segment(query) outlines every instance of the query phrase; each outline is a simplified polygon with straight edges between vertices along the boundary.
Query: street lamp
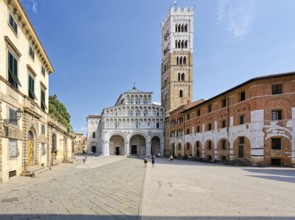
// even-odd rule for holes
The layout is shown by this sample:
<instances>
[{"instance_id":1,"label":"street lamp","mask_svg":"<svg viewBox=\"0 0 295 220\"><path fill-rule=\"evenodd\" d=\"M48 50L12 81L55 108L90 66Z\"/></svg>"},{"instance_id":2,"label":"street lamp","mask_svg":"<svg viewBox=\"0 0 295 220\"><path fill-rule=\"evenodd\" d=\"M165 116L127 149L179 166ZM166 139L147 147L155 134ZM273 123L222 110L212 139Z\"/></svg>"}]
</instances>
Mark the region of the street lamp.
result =
<instances>
[{"instance_id":1,"label":"street lamp","mask_svg":"<svg viewBox=\"0 0 295 220\"><path fill-rule=\"evenodd\" d=\"M8 124L10 122L15 122L22 118L23 111L19 108L19 109L14 112L15 113L15 117L8 119L3 119L2 118L1 123L6 124Z\"/></svg>"}]
</instances>

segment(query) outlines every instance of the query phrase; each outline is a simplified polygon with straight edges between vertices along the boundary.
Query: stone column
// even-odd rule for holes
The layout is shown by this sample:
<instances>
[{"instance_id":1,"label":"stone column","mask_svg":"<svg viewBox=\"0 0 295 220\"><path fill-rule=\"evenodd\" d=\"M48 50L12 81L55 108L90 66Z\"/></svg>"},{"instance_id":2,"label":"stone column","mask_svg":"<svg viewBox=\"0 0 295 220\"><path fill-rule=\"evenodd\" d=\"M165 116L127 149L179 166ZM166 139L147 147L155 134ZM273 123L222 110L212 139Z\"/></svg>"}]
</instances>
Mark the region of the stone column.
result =
<instances>
[{"instance_id":1,"label":"stone column","mask_svg":"<svg viewBox=\"0 0 295 220\"><path fill-rule=\"evenodd\" d=\"M146 156L149 157L151 156L151 140L148 140L146 143Z\"/></svg>"},{"instance_id":2,"label":"stone column","mask_svg":"<svg viewBox=\"0 0 295 220\"><path fill-rule=\"evenodd\" d=\"M130 142L127 140L125 140L125 152L126 156L129 156L130 154Z\"/></svg>"}]
</instances>

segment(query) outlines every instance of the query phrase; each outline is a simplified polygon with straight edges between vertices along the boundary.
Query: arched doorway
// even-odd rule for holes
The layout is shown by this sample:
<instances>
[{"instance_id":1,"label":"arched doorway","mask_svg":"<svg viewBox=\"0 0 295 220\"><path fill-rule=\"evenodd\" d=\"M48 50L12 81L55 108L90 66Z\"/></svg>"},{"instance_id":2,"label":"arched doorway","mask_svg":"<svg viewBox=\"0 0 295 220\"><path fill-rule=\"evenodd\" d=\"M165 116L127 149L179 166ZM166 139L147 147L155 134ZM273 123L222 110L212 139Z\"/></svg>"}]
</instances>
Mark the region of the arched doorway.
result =
<instances>
[{"instance_id":1,"label":"arched doorway","mask_svg":"<svg viewBox=\"0 0 295 220\"><path fill-rule=\"evenodd\" d=\"M146 154L146 139L141 135L137 134L133 136L132 136L130 140L130 155L143 156L147 155Z\"/></svg>"},{"instance_id":2,"label":"arched doorway","mask_svg":"<svg viewBox=\"0 0 295 220\"><path fill-rule=\"evenodd\" d=\"M212 140L208 140L205 142L204 149L204 159L208 160L209 161L213 160L214 158L214 142Z\"/></svg>"},{"instance_id":3,"label":"arched doorway","mask_svg":"<svg viewBox=\"0 0 295 220\"><path fill-rule=\"evenodd\" d=\"M97 152L97 146L96 142L92 142L91 145L91 149L90 149L92 153L93 151L93 154L96 154ZM84 152L83 151L83 153L84 153Z\"/></svg>"},{"instance_id":4,"label":"arched doorway","mask_svg":"<svg viewBox=\"0 0 295 220\"><path fill-rule=\"evenodd\" d=\"M109 154L112 155L125 155L125 153L124 140L122 136L118 135L113 135L110 139L109 144L110 142L109 147Z\"/></svg>"},{"instance_id":5,"label":"arched doorway","mask_svg":"<svg viewBox=\"0 0 295 220\"><path fill-rule=\"evenodd\" d=\"M195 146L195 152L196 150L195 155L198 160L199 159L202 157L202 149L201 142L200 141L196 141Z\"/></svg>"},{"instance_id":6,"label":"arched doorway","mask_svg":"<svg viewBox=\"0 0 295 220\"><path fill-rule=\"evenodd\" d=\"M227 139L223 138L218 141L217 148L218 151L217 160L224 162L228 160L229 160L229 143Z\"/></svg>"},{"instance_id":7,"label":"arched doorway","mask_svg":"<svg viewBox=\"0 0 295 220\"><path fill-rule=\"evenodd\" d=\"M35 158L34 151L34 137L32 132L30 130L28 133L28 166L32 166L34 163L34 156Z\"/></svg>"},{"instance_id":8,"label":"arched doorway","mask_svg":"<svg viewBox=\"0 0 295 220\"><path fill-rule=\"evenodd\" d=\"M187 142L185 145L184 151L184 155L186 158L190 158L192 155L192 147L191 143Z\"/></svg>"},{"instance_id":9,"label":"arched doorway","mask_svg":"<svg viewBox=\"0 0 295 220\"><path fill-rule=\"evenodd\" d=\"M181 143L178 143L176 149L175 156L177 157L181 157L182 155L182 147Z\"/></svg>"},{"instance_id":10,"label":"arched doorway","mask_svg":"<svg viewBox=\"0 0 295 220\"><path fill-rule=\"evenodd\" d=\"M50 165L53 166L54 164L54 160L56 160L57 152L57 137L55 133L52 134L52 139L51 152L51 156Z\"/></svg>"},{"instance_id":11,"label":"arched doorway","mask_svg":"<svg viewBox=\"0 0 295 220\"><path fill-rule=\"evenodd\" d=\"M156 156L160 154L161 154L160 147L160 138L158 137L153 137L151 141L151 155L156 155Z\"/></svg>"}]
</instances>

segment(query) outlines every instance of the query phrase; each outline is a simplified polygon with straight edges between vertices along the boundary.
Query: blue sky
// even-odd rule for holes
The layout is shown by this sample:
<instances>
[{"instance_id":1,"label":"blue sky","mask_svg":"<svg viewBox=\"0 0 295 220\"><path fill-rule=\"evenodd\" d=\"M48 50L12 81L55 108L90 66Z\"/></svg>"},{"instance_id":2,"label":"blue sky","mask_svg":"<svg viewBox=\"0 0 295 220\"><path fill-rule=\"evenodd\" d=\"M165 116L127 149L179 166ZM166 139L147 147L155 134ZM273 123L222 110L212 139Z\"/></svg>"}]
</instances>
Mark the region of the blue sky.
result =
<instances>
[{"instance_id":1,"label":"blue sky","mask_svg":"<svg viewBox=\"0 0 295 220\"><path fill-rule=\"evenodd\" d=\"M50 75L50 95L56 94L61 101L65 104L72 117L71 123L75 131L86 134L86 117L90 114L100 114L102 109L114 105L120 94L131 89L134 82L139 90L154 92L153 101L160 102L161 24L174 0L168 0L21 0L55 69L54 73ZM295 0L178 0L178 6L195 6L194 47L194 90L193 101L203 98L208 99L249 79L254 77L291 71L295 71Z\"/></svg>"}]
</instances>

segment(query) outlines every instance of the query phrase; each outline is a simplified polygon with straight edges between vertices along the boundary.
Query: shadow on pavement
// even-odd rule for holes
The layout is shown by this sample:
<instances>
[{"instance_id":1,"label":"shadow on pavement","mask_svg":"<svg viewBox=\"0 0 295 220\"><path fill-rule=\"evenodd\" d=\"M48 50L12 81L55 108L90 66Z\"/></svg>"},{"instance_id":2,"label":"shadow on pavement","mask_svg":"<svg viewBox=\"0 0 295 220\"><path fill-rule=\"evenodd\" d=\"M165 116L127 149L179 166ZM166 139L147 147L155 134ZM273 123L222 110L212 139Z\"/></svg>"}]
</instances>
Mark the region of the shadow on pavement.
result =
<instances>
[{"instance_id":1,"label":"shadow on pavement","mask_svg":"<svg viewBox=\"0 0 295 220\"><path fill-rule=\"evenodd\" d=\"M175 219L191 220L195 219L199 220L203 219L208 220L245 220L255 220L259 219L266 220L289 220L294 219L295 216L291 217L278 216L253 216L249 217L239 216L228 216L224 217L216 216L193 216L189 217L183 216L147 216L141 217L137 216L119 215L107 216L109 215L67 215L47 214L49 215L27 214L29 215L23 214L24 215L18 214L20 215L14 214L16 215L0 215L1 220L15 219L20 220L24 219L45 220L92 220L97 219L114 220L118 219L119 220L158 220L156 219L163 220L177 220Z\"/></svg>"},{"instance_id":2,"label":"shadow on pavement","mask_svg":"<svg viewBox=\"0 0 295 220\"><path fill-rule=\"evenodd\" d=\"M264 175L250 175L248 176L259 178L273 180L280 181L284 182L295 183L295 170L289 169L279 169L281 168L275 169L267 169L261 168L259 169L242 169L245 171L258 174L266 174Z\"/></svg>"}]
</instances>

